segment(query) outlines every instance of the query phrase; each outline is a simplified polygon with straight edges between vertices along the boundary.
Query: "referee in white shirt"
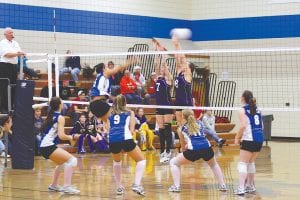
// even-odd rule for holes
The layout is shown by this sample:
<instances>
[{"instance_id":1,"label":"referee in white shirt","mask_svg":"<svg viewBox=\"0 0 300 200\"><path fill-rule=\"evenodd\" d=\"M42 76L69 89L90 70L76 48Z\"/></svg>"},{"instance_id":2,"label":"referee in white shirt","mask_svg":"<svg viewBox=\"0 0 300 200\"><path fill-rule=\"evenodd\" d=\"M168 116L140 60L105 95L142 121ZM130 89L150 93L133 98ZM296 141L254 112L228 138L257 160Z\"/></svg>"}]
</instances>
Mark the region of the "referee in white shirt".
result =
<instances>
[{"instance_id":1,"label":"referee in white shirt","mask_svg":"<svg viewBox=\"0 0 300 200\"><path fill-rule=\"evenodd\" d=\"M18 43L14 39L13 29L9 27L8 27L4 29L4 33L5 39L3 39L0 43L0 78L7 78L9 79L11 84L15 84L16 83L17 75L17 68L18 56L24 56L25 53L22 51ZM4 113L8 111L7 82L2 80L0 82L0 112ZM12 93L12 105L14 101L14 90L13 88L11 95Z\"/></svg>"}]
</instances>

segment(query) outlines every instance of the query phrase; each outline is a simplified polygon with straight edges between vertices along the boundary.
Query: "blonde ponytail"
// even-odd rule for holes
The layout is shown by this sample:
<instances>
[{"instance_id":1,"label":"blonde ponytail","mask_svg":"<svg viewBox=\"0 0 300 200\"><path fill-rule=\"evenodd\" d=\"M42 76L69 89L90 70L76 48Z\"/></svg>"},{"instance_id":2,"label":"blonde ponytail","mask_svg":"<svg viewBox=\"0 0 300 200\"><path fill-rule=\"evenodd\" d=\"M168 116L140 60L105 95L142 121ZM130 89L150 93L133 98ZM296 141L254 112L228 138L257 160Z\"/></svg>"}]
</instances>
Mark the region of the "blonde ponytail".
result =
<instances>
[{"instance_id":1,"label":"blonde ponytail","mask_svg":"<svg viewBox=\"0 0 300 200\"><path fill-rule=\"evenodd\" d=\"M188 129L189 130L189 134L191 135L195 135L199 132L199 128L200 128L194 116L194 112L191 110L190 110L187 109L182 111L184 119L186 120Z\"/></svg>"},{"instance_id":2,"label":"blonde ponytail","mask_svg":"<svg viewBox=\"0 0 300 200\"><path fill-rule=\"evenodd\" d=\"M122 112L129 112L131 111L127 108L126 107L126 100L125 96L120 94L121 95L116 96L115 100L114 98L113 107L113 114L120 114Z\"/></svg>"}]
</instances>

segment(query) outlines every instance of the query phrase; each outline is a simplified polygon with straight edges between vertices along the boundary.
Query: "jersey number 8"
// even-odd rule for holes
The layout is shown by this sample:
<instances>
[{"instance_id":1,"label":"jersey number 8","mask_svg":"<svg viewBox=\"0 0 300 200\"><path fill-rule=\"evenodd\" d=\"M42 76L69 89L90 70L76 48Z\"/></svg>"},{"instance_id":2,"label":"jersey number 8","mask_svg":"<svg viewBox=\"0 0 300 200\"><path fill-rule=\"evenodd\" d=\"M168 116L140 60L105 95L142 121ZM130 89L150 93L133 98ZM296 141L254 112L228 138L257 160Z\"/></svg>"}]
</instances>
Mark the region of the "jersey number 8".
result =
<instances>
[{"instance_id":1,"label":"jersey number 8","mask_svg":"<svg viewBox=\"0 0 300 200\"><path fill-rule=\"evenodd\" d=\"M254 115L254 121L255 125L259 125L260 123L259 116L258 115Z\"/></svg>"},{"instance_id":2,"label":"jersey number 8","mask_svg":"<svg viewBox=\"0 0 300 200\"><path fill-rule=\"evenodd\" d=\"M115 115L114 118L114 124L116 125L120 123L120 116L119 115Z\"/></svg>"}]
</instances>

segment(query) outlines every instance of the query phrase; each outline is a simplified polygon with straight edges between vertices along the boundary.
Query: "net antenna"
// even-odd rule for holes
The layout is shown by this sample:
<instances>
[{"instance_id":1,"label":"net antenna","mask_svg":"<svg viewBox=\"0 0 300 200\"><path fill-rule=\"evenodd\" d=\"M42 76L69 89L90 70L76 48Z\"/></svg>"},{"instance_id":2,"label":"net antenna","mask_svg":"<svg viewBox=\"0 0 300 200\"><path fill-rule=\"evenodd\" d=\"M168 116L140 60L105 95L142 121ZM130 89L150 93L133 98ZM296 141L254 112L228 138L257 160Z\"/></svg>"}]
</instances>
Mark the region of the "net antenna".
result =
<instances>
[{"instance_id":1,"label":"net antenna","mask_svg":"<svg viewBox=\"0 0 300 200\"><path fill-rule=\"evenodd\" d=\"M58 53L57 52L57 46L56 31L56 11L57 10L53 9L53 31L54 45L54 54Z\"/></svg>"}]
</instances>

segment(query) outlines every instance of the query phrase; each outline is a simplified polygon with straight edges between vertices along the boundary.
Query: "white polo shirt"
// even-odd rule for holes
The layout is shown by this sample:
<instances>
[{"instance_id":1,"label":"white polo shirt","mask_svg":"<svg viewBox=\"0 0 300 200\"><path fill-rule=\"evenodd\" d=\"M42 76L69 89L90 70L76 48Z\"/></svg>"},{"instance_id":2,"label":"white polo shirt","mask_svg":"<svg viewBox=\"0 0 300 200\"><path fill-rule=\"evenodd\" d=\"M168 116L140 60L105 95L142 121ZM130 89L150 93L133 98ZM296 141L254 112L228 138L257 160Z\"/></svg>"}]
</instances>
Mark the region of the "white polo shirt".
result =
<instances>
[{"instance_id":1,"label":"white polo shirt","mask_svg":"<svg viewBox=\"0 0 300 200\"><path fill-rule=\"evenodd\" d=\"M4 57L5 54L10 53L18 53L16 52L21 51L21 49L18 43L14 40L10 41L6 39L3 39L0 43L0 62L10 63L12 64L16 64L18 63L18 59L17 56L15 57L10 58Z\"/></svg>"}]
</instances>

